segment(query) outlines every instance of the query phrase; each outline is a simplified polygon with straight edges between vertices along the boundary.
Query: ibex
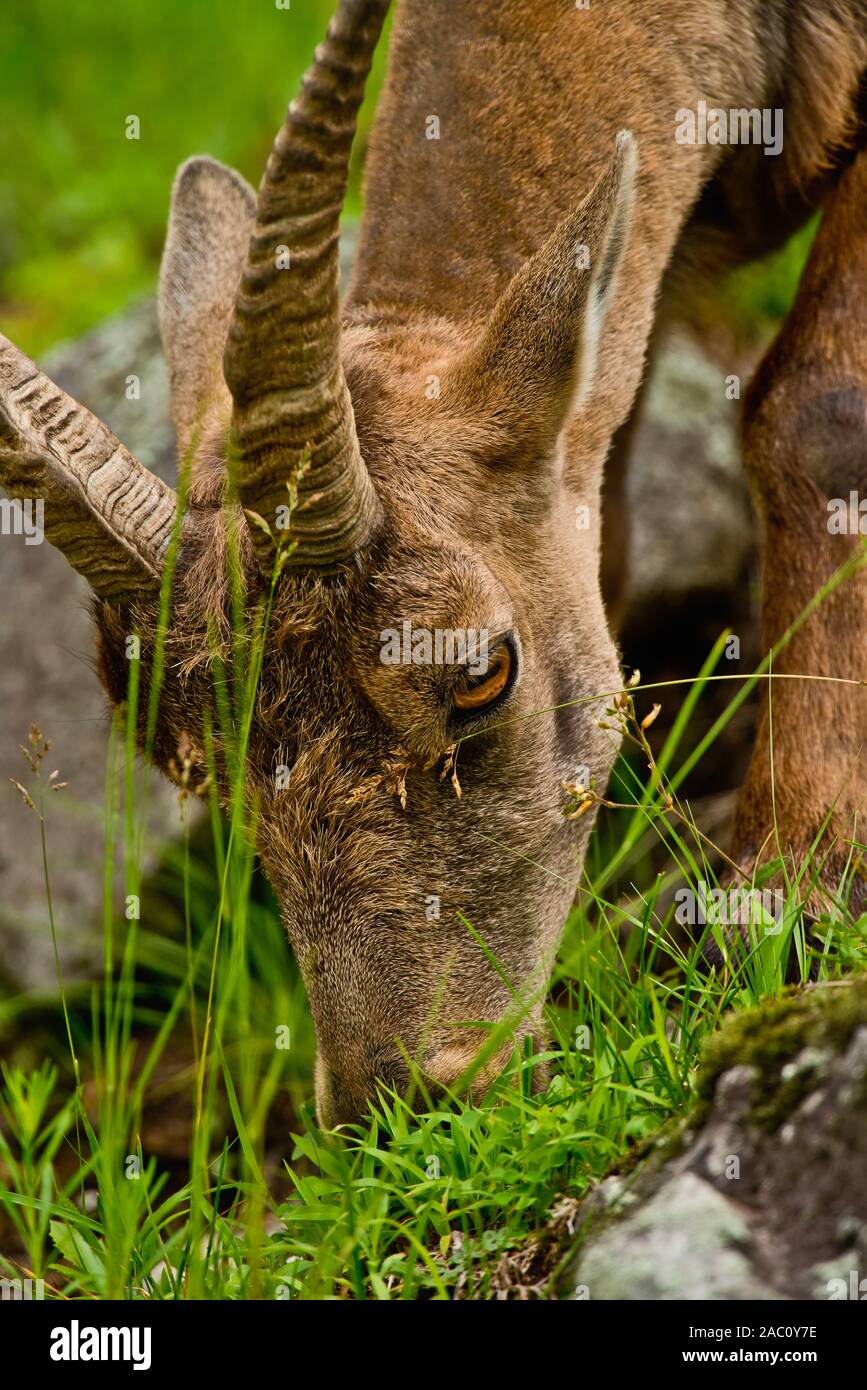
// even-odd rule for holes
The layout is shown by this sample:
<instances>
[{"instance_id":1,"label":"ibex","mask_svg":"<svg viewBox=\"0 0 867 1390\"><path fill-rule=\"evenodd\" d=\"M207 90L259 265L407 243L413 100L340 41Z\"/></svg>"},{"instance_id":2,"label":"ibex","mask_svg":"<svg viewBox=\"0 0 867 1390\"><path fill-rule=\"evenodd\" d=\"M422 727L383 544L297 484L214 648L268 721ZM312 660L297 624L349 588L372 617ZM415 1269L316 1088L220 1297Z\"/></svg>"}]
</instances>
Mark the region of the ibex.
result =
<instances>
[{"instance_id":1,"label":"ibex","mask_svg":"<svg viewBox=\"0 0 867 1390\"><path fill-rule=\"evenodd\" d=\"M747 411L748 474L766 531L765 640L773 642L855 542L829 535L825 500L865 484L867 168L857 153L859 80L867 58L865 5L832 0L591 0L401 1L394 23L389 70L366 160L365 213L354 277L341 309L338 296L338 228L359 101L389 0L343 0L278 134L257 196L239 175L205 157L184 164L175 183L159 294L179 455L194 455L176 570L154 758L165 768L184 738L201 755L212 697L211 634L230 630L226 536L237 531L250 610L272 580L280 517L294 496L250 739L246 780L261 855L307 985L317 1034L317 1103L325 1123L360 1113L380 1080L402 1087L411 1056L435 1085L453 1084L479 1044L467 1021L496 1021L545 978L575 889L593 818L564 819L564 787L581 764L604 789L617 744L598 724L606 694L622 686L613 634L629 545L621 485L634 407L657 314L676 312L706 274L772 249L821 205L829 210L791 324L756 379ZM46 533L93 586L102 680L114 703L127 694L126 634L151 634L178 499L82 407L62 394L10 341L0 338L0 438L6 490L45 501ZM805 851L833 801L840 863L864 780L856 765L867 700L859 688L779 681L774 730L778 848ZM864 583L856 578L815 613L774 669L864 677ZM783 149L675 139L676 126L699 105L785 113ZM749 871L767 850L774 822L765 732L743 797L734 853ZM485 662L382 661L383 633L484 632ZM537 999L518 1030L538 1026Z\"/></svg>"}]
</instances>

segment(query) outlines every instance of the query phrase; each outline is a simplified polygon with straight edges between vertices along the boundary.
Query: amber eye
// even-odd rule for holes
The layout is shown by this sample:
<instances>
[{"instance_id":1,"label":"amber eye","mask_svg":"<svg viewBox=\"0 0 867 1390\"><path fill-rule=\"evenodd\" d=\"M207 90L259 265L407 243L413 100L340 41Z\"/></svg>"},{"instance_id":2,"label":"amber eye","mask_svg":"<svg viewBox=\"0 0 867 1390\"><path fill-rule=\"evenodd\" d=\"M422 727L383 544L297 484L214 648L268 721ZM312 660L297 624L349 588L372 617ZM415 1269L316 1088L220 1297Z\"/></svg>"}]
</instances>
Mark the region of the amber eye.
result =
<instances>
[{"instance_id":1,"label":"amber eye","mask_svg":"<svg viewBox=\"0 0 867 1390\"><path fill-rule=\"evenodd\" d=\"M486 668L483 672L467 669L454 687L452 695L453 704L458 710L470 712L484 709L499 699L511 684L515 666L515 658L511 644L504 640L488 656Z\"/></svg>"}]
</instances>

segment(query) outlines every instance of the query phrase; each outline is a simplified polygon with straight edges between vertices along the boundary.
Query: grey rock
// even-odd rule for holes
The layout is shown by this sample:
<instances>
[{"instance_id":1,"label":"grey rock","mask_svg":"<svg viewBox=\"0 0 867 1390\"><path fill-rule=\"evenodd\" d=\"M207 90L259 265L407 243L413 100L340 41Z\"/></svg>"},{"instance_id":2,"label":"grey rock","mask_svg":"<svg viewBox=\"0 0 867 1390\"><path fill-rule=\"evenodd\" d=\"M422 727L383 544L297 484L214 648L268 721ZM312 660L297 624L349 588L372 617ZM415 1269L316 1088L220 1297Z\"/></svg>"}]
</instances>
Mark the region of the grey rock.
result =
<instances>
[{"instance_id":1,"label":"grey rock","mask_svg":"<svg viewBox=\"0 0 867 1390\"><path fill-rule=\"evenodd\" d=\"M707 1182L689 1171L668 1180L655 1195L591 1243L579 1261L575 1281L588 1291L591 1300L678 1300L773 1299L781 1296L755 1276L744 1248L749 1244L749 1227L734 1205Z\"/></svg>"},{"instance_id":2,"label":"grey rock","mask_svg":"<svg viewBox=\"0 0 867 1390\"><path fill-rule=\"evenodd\" d=\"M49 544L26 545L21 535L0 538L0 588L7 596L0 632L0 981L7 991L56 988L56 974L50 936L37 819L7 781L13 776L26 784L28 769L19 749L34 722L52 742L48 772L57 766L68 787L49 799L47 825L50 879L63 968L66 978L91 977L101 966L103 815L108 724L106 701L94 669L94 642L87 585ZM105 323L78 342L58 346L39 363L59 385L105 420L137 457L169 481L174 479L174 444L168 416L168 386L152 301L148 301ZM178 826L175 794L163 779L145 771L150 807L147 870ZM127 400L126 379L133 374L140 380L140 400ZM114 902L122 901L119 880Z\"/></svg>"},{"instance_id":3,"label":"grey rock","mask_svg":"<svg viewBox=\"0 0 867 1390\"><path fill-rule=\"evenodd\" d=\"M816 987L779 1006L792 1010L791 1055L779 1055L777 1046L761 1052L763 1012L733 1018L722 1027L740 1048L751 1038L764 1064L745 1063L719 1070L708 1109L680 1121L679 1130L613 1189L621 1200L600 1202L593 1192L581 1202L572 1222L579 1244L563 1297L612 1299L831 1299L852 1297L864 1280L863 1295L867 1299L867 1089L867 980L859 979ZM779 1016L771 1009L768 1027L775 1027Z\"/></svg>"},{"instance_id":4,"label":"grey rock","mask_svg":"<svg viewBox=\"0 0 867 1390\"><path fill-rule=\"evenodd\" d=\"M754 548L754 522L741 468L738 437L740 401L725 399L725 372L708 357L696 339L683 329L667 335L653 361L646 400L637 429L627 482L627 500L632 531L627 608L635 615L701 590L725 591L739 586Z\"/></svg>"},{"instance_id":5,"label":"grey rock","mask_svg":"<svg viewBox=\"0 0 867 1390\"><path fill-rule=\"evenodd\" d=\"M802 1076L806 1073L815 1072L819 1075L824 1075L828 1065L833 1059L833 1055L829 1049L811 1047L807 1047L800 1052L797 1057L783 1067L781 1073L781 1081L787 1082Z\"/></svg>"}]
</instances>

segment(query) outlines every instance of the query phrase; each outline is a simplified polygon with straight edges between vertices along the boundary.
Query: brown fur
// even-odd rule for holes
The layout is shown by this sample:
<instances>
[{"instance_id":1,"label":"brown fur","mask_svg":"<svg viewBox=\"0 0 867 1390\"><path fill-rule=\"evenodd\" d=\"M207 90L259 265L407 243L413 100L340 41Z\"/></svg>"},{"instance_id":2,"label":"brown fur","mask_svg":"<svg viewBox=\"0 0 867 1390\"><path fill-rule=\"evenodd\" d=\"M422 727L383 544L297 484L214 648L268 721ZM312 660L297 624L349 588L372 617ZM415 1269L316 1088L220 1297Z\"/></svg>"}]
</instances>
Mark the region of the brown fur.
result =
<instances>
[{"instance_id":1,"label":"brown fur","mask_svg":"<svg viewBox=\"0 0 867 1390\"><path fill-rule=\"evenodd\" d=\"M318 1039L317 1098L323 1120L350 1119L372 1095L376 1077L405 1081L397 1038L439 1082L452 1082L480 1040L460 1022L499 1019L512 1003L511 989L488 963L458 914L474 923L517 991L540 991L578 880L592 818L565 822L562 784L587 763L602 790L617 748L598 726L602 694L621 683L599 587L602 467L613 435L626 421L639 385L659 294L688 298L700 272L776 244L827 195L856 124L855 100L867 46L863 6L765 0L594 2L588 11L530 0L481 0L460 6L403 0L395 20L390 70L368 156L365 223L340 349L363 456L382 510L372 542L332 576L284 573L277 596L254 722L248 776L263 864L274 886L308 987ZM208 164L201 190L191 176L179 180L163 286L164 323L182 447L194 415L204 421L176 585L156 756L165 766L185 732L201 750L203 712L212 702L207 628L215 621L228 649L223 389L214 379L212 346L189 350L206 323L224 325L234 297L239 200L237 176ZM454 669L381 665L378 634L407 618L419 626L513 631L520 650L520 677L505 707L458 746L459 799L439 772L461 730L449 715ZM774 162L753 148L677 146L674 112L703 98L718 106L786 106L786 153ZM99 613L103 675L113 701L126 694L125 633L154 631L156 603L142 600L128 611L104 605ZM229 248L185 314L175 287L198 231L206 244ZM805 561L797 586L768 572L769 634L826 567ZM617 129L631 129L641 154L633 208L610 168ZM575 238L592 245L591 276L577 293L567 254ZM788 566L794 541L788 514L773 531L774 550ZM248 534L241 530L251 605L262 588ZM753 477L763 478L774 443L763 436L753 449ZM763 836L768 798L750 792L748 819ZM425 119L440 116L441 140L424 140ZM289 789L276 789L275 765L291 765ZM596 310L602 326L593 372L591 327ZM440 920L426 921L425 901L441 898ZM590 529L575 528L576 506L589 507ZM850 645L848 606L834 620ZM424 391L431 374L442 382L437 400ZM819 546L808 519L804 549Z\"/></svg>"},{"instance_id":2,"label":"brown fur","mask_svg":"<svg viewBox=\"0 0 867 1390\"><path fill-rule=\"evenodd\" d=\"M834 572L864 544L859 535L829 533L828 499L848 499L852 489L863 497L867 488L867 350L864 329L867 319L867 153L862 152L843 176L827 210L786 326L756 375L745 405L744 462L763 531L763 645L770 649ZM736 855L747 868L782 854L793 869L799 869L830 812L819 855L825 866L811 899L817 913L831 905L822 888L837 888L848 862L855 865L851 906L861 911L867 899L867 880L857 849L867 808L867 766L864 743L867 732L867 575L859 573L829 596L782 651L772 668L779 677L764 694L756 746L739 805ZM860 682L856 685L784 679L787 673Z\"/></svg>"}]
</instances>

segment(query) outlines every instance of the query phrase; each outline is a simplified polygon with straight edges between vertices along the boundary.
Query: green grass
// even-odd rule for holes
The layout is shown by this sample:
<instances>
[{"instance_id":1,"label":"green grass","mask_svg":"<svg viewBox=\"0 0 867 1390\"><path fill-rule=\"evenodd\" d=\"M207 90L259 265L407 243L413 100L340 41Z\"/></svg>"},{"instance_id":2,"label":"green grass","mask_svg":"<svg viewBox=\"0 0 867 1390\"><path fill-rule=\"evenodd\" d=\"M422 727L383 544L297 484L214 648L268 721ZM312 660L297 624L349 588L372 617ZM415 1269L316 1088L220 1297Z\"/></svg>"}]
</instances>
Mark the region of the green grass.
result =
<instances>
[{"instance_id":1,"label":"green grass","mask_svg":"<svg viewBox=\"0 0 867 1390\"><path fill-rule=\"evenodd\" d=\"M760 262L749 265L729 276L723 291L727 314L745 328L772 330L780 324L790 310L819 222L819 217L813 217L806 225L793 235L783 248Z\"/></svg>"},{"instance_id":2,"label":"green grass","mask_svg":"<svg viewBox=\"0 0 867 1390\"><path fill-rule=\"evenodd\" d=\"M131 662L128 702L112 725L106 789L104 975L88 988L64 989L60 956L55 1037L65 1038L66 1061L4 1066L0 1096L0 1203L18 1248L0 1260L7 1277L43 1277L49 1297L145 1299L489 1298L501 1284L503 1254L527 1247L566 1195L579 1198L600 1176L632 1159L693 1097L701 1052L723 1015L781 995L793 950L800 978L835 979L867 963L867 920L851 920L844 880L836 904L808 941L801 911L825 847L819 842L795 875L782 863L786 903L778 934L756 931L751 949L716 972L673 918L672 889L716 880L717 859L677 792L679 781L741 703L745 682L736 677L728 708L702 740L693 730L726 643L723 633L682 700L680 713L660 751L652 753L641 722L658 690L638 685L611 698L607 721L627 734L607 798L612 804L595 835L545 1007L550 1044L540 1056L523 1044L488 1093L454 1097L436 1109L425 1103L424 1077L417 1074L417 1107L384 1090L366 1122L329 1136L317 1129L311 1106L313 1042L307 1006L272 902L250 895L255 867L241 786L251 712L267 635L272 591L249 613L236 583L230 652L213 650L219 732L230 779L230 809L223 818L210 785L212 854L193 854L188 835L170 867L170 891L180 906L173 940L138 919L115 921L110 904L116 843L124 846L123 895L146 894L140 867L146 801L134 736L140 700L151 742L156 718L175 547L167 562L160 628L147 652L156 676L144 695L137 662ZM188 1172L175 1182L141 1143L142 1127L163 1050L180 1036L190 1055ZM42 740L33 734L22 814L35 814L34 831L49 844L53 786ZM274 1148L268 1124L287 1091L298 1102L296 1134L281 1147L285 1171L265 1171ZM499 1051L531 1001L522 1000L511 1018L492 1028L482 1053ZM21 1020L24 1000L0 1010L0 1025ZM864 559L861 554L825 586L829 593ZM46 853L45 874L49 918L51 869ZM729 952L718 925L708 932Z\"/></svg>"},{"instance_id":3,"label":"green grass","mask_svg":"<svg viewBox=\"0 0 867 1390\"><path fill-rule=\"evenodd\" d=\"M178 165L191 154L208 153L236 167L256 186L280 121L333 11L331 0L293 0L289 10L278 9L272 0L238 6L235 0L188 0L170 7L146 0L126 0L115 8L96 0L59 5L49 0L6 6L0 22L0 321L4 332L31 354L57 339L78 335L142 292L153 291L163 244L171 183ZM360 124L359 161L387 54L385 43L378 51ZM127 116L140 117L140 139L126 139ZM358 213L358 173L351 182L348 211Z\"/></svg>"},{"instance_id":4,"label":"green grass","mask_svg":"<svg viewBox=\"0 0 867 1390\"><path fill-rule=\"evenodd\" d=\"M601 814L544 1010L551 1044L541 1057L520 1050L490 1092L426 1109L414 1114L399 1097L384 1092L368 1123L337 1138L320 1133L312 1113L313 1032L306 1000L273 900L259 889L240 789L247 723L268 618L251 635L236 604L236 643L219 705L220 733L232 752L233 805L224 817L209 790L208 846L192 830L168 857L160 884L142 880L146 795L133 745L139 668L132 662L128 707L115 718L108 752L104 828L104 973L90 984L64 984L61 946L57 1000L22 997L0 1001L0 1030L9 1044L0 1089L0 1195L3 1273L44 1278L50 1296L74 1298L442 1298L491 1295L504 1253L525 1248L565 1194L578 1198L598 1177L628 1161L692 1100L700 1058L722 1015L780 995L792 945L801 977L835 978L865 965L867 927L841 903L807 942L800 909L824 849L819 843L795 875L783 864L787 899L781 934L762 936L746 959L717 974L673 921L672 891L714 881L720 862L692 822L688 806L665 810L751 688L736 679L727 712L707 728L704 698L717 673L722 637L693 682L678 689L632 691L641 715L657 697L680 710L649 781L633 746L618 762L608 797L622 807ZM155 284L174 170L190 153L211 152L257 182L276 126L332 10L331 0L293 0L289 12L268 3L245 6L242 24L233 0L191 0L170 10L135 0L113 10L90 0L69 7L33 0L0 19L0 324L28 352L83 331ZM166 1055L175 1046L187 1056L188 1162L180 1176L142 1144ZM811 232L807 230L770 266L743 273L733 288L734 306L744 318L777 319L788 309ZM39 742L26 781L35 836L45 837L46 914L50 916L52 800ZM142 899L142 918L114 918L116 848L123 850L122 896ZM381 46L361 122L360 159L386 52ZM123 123L130 113L141 119L141 140L126 140ZM357 168L347 209L359 211ZM286 1128L287 1097L294 1117L294 1138Z\"/></svg>"}]
</instances>

